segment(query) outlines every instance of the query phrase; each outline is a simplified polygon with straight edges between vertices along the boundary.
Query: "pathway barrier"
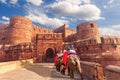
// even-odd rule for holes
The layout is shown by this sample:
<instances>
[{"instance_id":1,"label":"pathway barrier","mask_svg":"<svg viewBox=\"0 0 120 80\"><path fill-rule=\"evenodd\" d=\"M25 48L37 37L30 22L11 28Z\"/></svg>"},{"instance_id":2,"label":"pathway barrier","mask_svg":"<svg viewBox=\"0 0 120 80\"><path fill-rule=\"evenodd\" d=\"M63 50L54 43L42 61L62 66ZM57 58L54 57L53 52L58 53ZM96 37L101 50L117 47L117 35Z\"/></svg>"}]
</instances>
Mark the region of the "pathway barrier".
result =
<instances>
[{"instance_id":1,"label":"pathway barrier","mask_svg":"<svg viewBox=\"0 0 120 80\"><path fill-rule=\"evenodd\" d=\"M106 79L109 80L120 80L120 67L116 66L114 66L110 65L106 67L105 70Z\"/></svg>"},{"instance_id":2,"label":"pathway barrier","mask_svg":"<svg viewBox=\"0 0 120 80\"><path fill-rule=\"evenodd\" d=\"M83 73L84 77L88 79L86 80L105 80L105 78L103 68L100 64L91 62L81 61L81 66Z\"/></svg>"},{"instance_id":3,"label":"pathway barrier","mask_svg":"<svg viewBox=\"0 0 120 80\"><path fill-rule=\"evenodd\" d=\"M11 71L24 67L29 66L27 65L32 65L33 63L33 59L27 59L25 60L21 60L15 61L5 62L1 62L0 65L0 74L1 74Z\"/></svg>"}]
</instances>

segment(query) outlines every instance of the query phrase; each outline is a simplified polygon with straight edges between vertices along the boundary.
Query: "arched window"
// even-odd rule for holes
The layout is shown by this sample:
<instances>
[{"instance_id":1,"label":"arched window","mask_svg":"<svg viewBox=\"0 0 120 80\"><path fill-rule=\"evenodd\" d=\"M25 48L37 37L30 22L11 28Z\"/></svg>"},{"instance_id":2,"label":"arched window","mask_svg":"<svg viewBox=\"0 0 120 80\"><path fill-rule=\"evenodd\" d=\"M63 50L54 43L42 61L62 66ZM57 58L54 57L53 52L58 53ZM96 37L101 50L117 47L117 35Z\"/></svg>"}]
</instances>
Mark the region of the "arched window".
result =
<instances>
[{"instance_id":1,"label":"arched window","mask_svg":"<svg viewBox=\"0 0 120 80\"><path fill-rule=\"evenodd\" d=\"M90 24L90 27L93 28L94 28L94 24Z\"/></svg>"}]
</instances>

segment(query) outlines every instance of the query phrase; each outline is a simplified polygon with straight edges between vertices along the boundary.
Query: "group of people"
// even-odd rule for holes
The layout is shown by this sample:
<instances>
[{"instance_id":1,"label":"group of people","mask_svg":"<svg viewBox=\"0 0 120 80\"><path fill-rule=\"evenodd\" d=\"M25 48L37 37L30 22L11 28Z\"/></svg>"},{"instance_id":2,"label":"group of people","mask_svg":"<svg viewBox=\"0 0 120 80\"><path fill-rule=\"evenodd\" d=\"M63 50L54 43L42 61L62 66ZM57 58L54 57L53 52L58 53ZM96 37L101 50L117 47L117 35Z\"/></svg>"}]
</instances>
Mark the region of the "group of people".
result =
<instances>
[{"instance_id":1,"label":"group of people","mask_svg":"<svg viewBox=\"0 0 120 80\"><path fill-rule=\"evenodd\" d=\"M64 75L65 74L65 70L68 69L68 75L71 77L69 78L74 78L74 68L75 66L78 71L79 71L81 78L81 80L83 80L82 71L81 69L79 57L78 57L74 47L72 46L74 45L70 45L66 47L65 48L65 49L60 51L60 52L56 54L54 61L55 67L56 65L56 70L60 72L60 73Z\"/></svg>"},{"instance_id":2,"label":"group of people","mask_svg":"<svg viewBox=\"0 0 120 80\"><path fill-rule=\"evenodd\" d=\"M62 52L62 50L58 53L56 55L54 61L55 66L57 62L60 58L62 63L62 64L66 66L67 59L68 55L74 54L75 56L76 54L76 52L74 47L72 46L74 45L71 45L67 46Z\"/></svg>"}]
</instances>

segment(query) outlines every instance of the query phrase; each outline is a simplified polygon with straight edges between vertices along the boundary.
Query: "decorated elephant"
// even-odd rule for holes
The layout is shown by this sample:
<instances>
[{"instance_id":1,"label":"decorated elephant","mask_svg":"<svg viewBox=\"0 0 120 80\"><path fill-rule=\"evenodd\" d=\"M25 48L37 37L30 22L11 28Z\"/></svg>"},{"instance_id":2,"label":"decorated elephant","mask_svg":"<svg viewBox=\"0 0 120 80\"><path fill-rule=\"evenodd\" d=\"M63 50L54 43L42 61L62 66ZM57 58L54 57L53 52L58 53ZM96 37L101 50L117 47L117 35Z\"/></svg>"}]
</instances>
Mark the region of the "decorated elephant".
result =
<instances>
[{"instance_id":1,"label":"decorated elephant","mask_svg":"<svg viewBox=\"0 0 120 80\"><path fill-rule=\"evenodd\" d=\"M61 66L60 71L62 74L65 74L65 70L68 69L68 76L69 74L70 78L74 78L74 70L77 69L80 74L81 78L81 80L83 80L82 72L80 64L80 60L75 51L76 50L71 50L69 49L65 51L63 55Z\"/></svg>"},{"instance_id":2,"label":"decorated elephant","mask_svg":"<svg viewBox=\"0 0 120 80\"><path fill-rule=\"evenodd\" d=\"M66 66L68 70L68 76L69 74L70 78L74 78L74 70L77 69L80 75L81 79L82 80L83 80L82 71L81 69L79 57L77 55L71 54L70 56L69 54L67 61L67 65Z\"/></svg>"}]
</instances>

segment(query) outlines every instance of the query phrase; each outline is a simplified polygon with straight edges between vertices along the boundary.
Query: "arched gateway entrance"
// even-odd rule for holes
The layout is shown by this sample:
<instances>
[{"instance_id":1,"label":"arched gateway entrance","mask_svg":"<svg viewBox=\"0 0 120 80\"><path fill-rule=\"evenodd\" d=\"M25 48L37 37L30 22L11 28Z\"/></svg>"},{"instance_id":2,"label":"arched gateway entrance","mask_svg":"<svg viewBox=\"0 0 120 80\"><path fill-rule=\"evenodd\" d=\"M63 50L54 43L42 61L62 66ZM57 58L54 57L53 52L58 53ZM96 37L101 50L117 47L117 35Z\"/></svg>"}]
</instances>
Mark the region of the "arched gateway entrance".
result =
<instances>
[{"instance_id":1,"label":"arched gateway entrance","mask_svg":"<svg viewBox=\"0 0 120 80\"><path fill-rule=\"evenodd\" d=\"M52 48L48 48L46 51L46 62L54 62L54 50Z\"/></svg>"}]
</instances>

